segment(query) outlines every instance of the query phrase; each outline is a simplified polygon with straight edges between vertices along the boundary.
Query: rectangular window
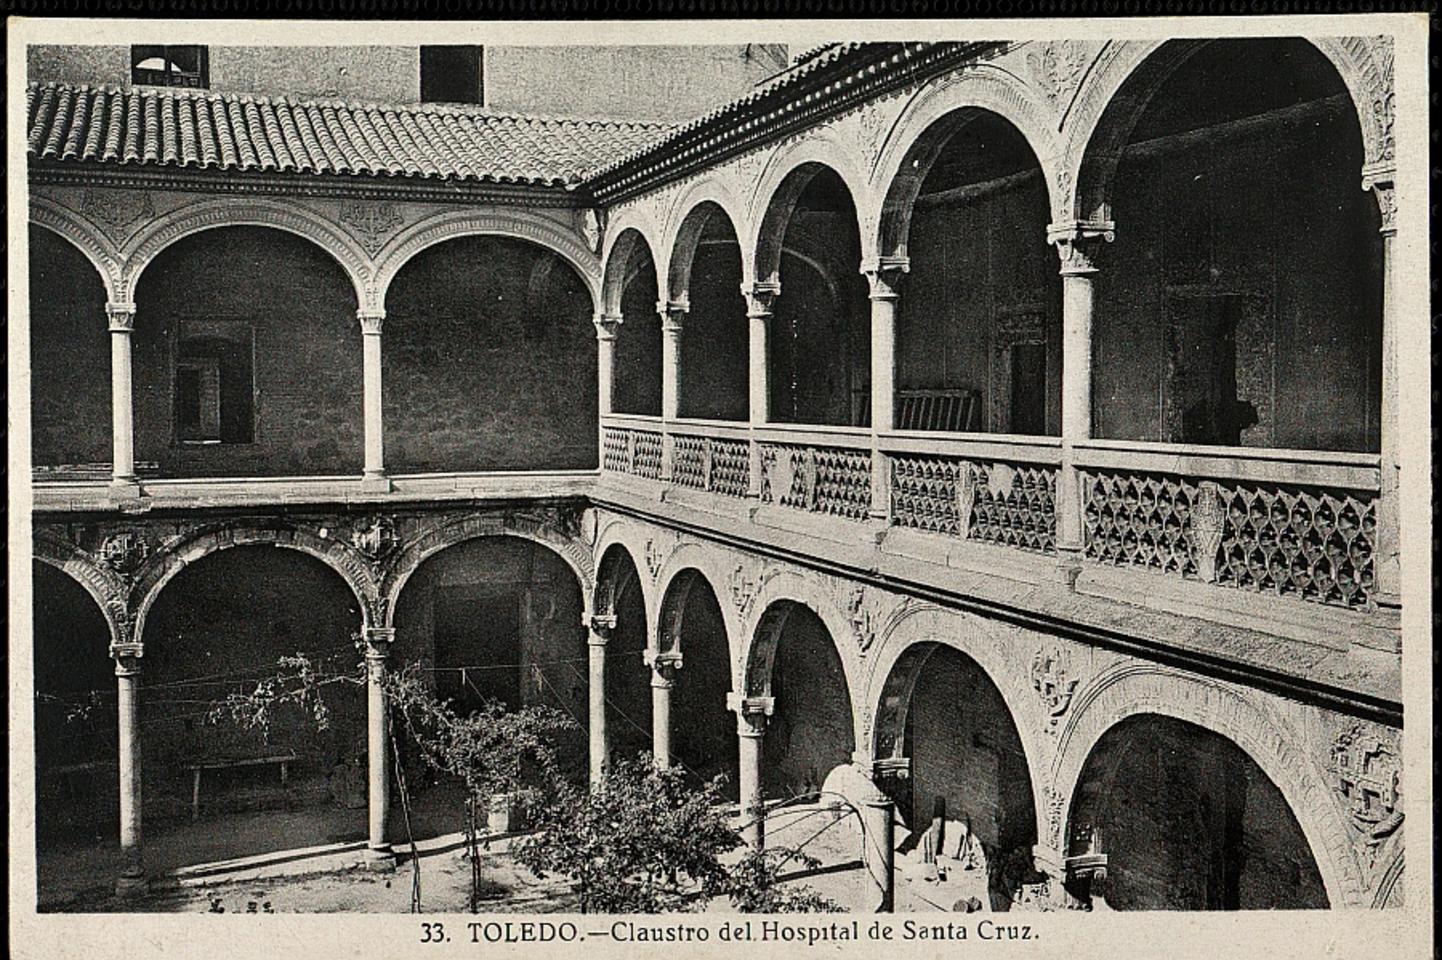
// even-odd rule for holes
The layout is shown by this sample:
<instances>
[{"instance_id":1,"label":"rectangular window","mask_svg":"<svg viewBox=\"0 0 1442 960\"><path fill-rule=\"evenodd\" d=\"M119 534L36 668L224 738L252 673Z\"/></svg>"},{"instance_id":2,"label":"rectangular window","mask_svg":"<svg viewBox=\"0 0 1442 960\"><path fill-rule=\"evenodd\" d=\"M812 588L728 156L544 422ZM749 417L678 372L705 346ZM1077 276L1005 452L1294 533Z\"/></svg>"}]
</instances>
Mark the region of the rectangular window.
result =
<instances>
[{"instance_id":1,"label":"rectangular window","mask_svg":"<svg viewBox=\"0 0 1442 960\"><path fill-rule=\"evenodd\" d=\"M208 88L208 48L200 45L136 45L131 47L131 82L138 85L173 86L204 89Z\"/></svg>"},{"instance_id":2,"label":"rectangular window","mask_svg":"<svg viewBox=\"0 0 1442 960\"><path fill-rule=\"evenodd\" d=\"M471 45L433 45L420 47L420 98L423 103L483 104L482 47Z\"/></svg>"},{"instance_id":3,"label":"rectangular window","mask_svg":"<svg viewBox=\"0 0 1442 960\"><path fill-rule=\"evenodd\" d=\"M254 442L253 330L250 322L226 320L187 320L179 324L175 357L175 434L178 441L189 444L243 444Z\"/></svg>"}]
</instances>

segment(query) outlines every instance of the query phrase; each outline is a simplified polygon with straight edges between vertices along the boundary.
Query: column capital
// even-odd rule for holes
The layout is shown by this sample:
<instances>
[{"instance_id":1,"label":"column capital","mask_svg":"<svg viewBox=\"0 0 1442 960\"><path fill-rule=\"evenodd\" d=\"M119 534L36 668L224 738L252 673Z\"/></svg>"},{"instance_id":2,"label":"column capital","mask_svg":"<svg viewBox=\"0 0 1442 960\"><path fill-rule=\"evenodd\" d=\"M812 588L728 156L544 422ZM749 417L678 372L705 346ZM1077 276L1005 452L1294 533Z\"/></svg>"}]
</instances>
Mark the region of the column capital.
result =
<instances>
[{"instance_id":1,"label":"column capital","mask_svg":"<svg viewBox=\"0 0 1442 960\"><path fill-rule=\"evenodd\" d=\"M385 309L363 308L357 311L357 317L360 323L362 334L380 336L386 315Z\"/></svg>"},{"instance_id":2,"label":"column capital","mask_svg":"<svg viewBox=\"0 0 1442 960\"><path fill-rule=\"evenodd\" d=\"M1385 236L1395 236L1397 230L1396 225L1395 170L1389 163L1364 166L1362 174L1362 189L1374 193L1379 206L1381 217L1380 232Z\"/></svg>"},{"instance_id":3,"label":"column capital","mask_svg":"<svg viewBox=\"0 0 1442 960\"><path fill-rule=\"evenodd\" d=\"M689 301L663 301L657 302L657 310L662 322L662 328L664 332L673 333L681 332L690 308Z\"/></svg>"},{"instance_id":4,"label":"column capital","mask_svg":"<svg viewBox=\"0 0 1442 960\"><path fill-rule=\"evenodd\" d=\"M1115 238L1115 224L1111 221L1086 221L1074 220L1050 224L1047 229L1048 242L1057 246L1061 262L1060 272L1063 276L1096 273L1094 259L1098 248L1102 242L1111 243Z\"/></svg>"},{"instance_id":5,"label":"column capital","mask_svg":"<svg viewBox=\"0 0 1442 960\"><path fill-rule=\"evenodd\" d=\"M619 315L611 315L599 313L593 316L593 325L596 330L598 340L605 341L614 341L618 335L618 328L623 324L623 317Z\"/></svg>"},{"instance_id":6,"label":"column capital","mask_svg":"<svg viewBox=\"0 0 1442 960\"><path fill-rule=\"evenodd\" d=\"M109 332L132 332L136 310L136 306L134 302L109 301L106 305Z\"/></svg>"},{"instance_id":7,"label":"column capital","mask_svg":"<svg viewBox=\"0 0 1442 960\"><path fill-rule=\"evenodd\" d=\"M366 647L365 655L367 659L378 658L383 659L388 656L390 648L394 641L396 630L392 627L369 627L364 630L364 639Z\"/></svg>"},{"instance_id":8,"label":"column capital","mask_svg":"<svg viewBox=\"0 0 1442 960\"><path fill-rule=\"evenodd\" d=\"M742 284L741 291L747 302L747 317L752 318L769 318L773 311L774 301L781 293L780 281L765 281L751 284Z\"/></svg>"},{"instance_id":9,"label":"column capital","mask_svg":"<svg viewBox=\"0 0 1442 960\"><path fill-rule=\"evenodd\" d=\"M867 279L870 287L869 296L871 300L896 300L899 296L899 286L903 278L909 271L910 263L908 257L898 256L885 256L868 260L862 264L860 271Z\"/></svg>"},{"instance_id":10,"label":"column capital","mask_svg":"<svg viewBox=\"0 0 1442 960\"><path fill-rule=\"evenodd\" d=\"M144 651L143 644L136 642L112 643L109 649L110 655L115 661L115 674L121 677L136 676L141 673L141 660Z\"/></svg>"},{"instance_id":11,"label":"column capital","mask_svg":"<svg viewBox=\"0 0 1442 960\"><path fill-rule=\"evenodd\" d=\"M738 732L741 736L759 737L764 734L767 718L773 714L775 703L774 697L766 696L743 696L733 693L727 693L727 708L737 714Z\"/></svg>"},{"instance_id":12,"label":"column capital","mask_svg":"<svg viewBox=\"0 0 1442 960\"><path fill-rule=\"evenodd\" d=\"M676 673L682 668L683 662L681 651L654 652L648 649L644 655L645 662L651 667L652 672L651 685L656 688L669 689L674 686L676 679Z\"/></svg>"},{"instance_id":13,"label":"column capital","mask_svg":"<svg viewBox=\"0 0 1442 960\"><path fill-rule=\"evenodd\" d=\"M589 641L591 645L604 645L610 638L611 633L615 630L617 623L617 616L613 614L592 614L587 618L586 625L589 629L591 636Z\"/></svg>"}]
</instances>

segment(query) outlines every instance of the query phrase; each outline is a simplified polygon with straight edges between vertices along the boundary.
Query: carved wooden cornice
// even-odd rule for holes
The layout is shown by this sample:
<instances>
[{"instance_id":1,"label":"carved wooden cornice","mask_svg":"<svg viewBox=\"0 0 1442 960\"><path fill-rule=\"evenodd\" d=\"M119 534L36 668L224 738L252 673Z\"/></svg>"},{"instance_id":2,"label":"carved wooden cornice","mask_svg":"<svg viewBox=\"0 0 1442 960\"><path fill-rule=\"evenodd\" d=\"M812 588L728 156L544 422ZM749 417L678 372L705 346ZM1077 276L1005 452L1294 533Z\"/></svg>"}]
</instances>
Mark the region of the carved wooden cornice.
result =
<instances>
[{"instance_id":1,"label":"carved wooden cornice","mask_svg":"<svg viewBox=\"0 0 1442 960\"><path fill-rule=\"evenodd\" d=\"M853 53L788 83L778 82L770 88L720 110L669 137L656 146L588 176L586 185L599 203L612 204L684 176L700 168L717 165L741 153L818 124L897 88L919 85L961 63L996 54L1008 46L1004 42L984 41L961 43L866 43Z\"/></svg>"},{"instance_id":2,"label":"carved wooden cornice","mask_svg":"<svg viewBox=\"0 0 1442 960\"><path fill-rule=\"evenodd\" d=\"M329 176L223 172L211 170L143 170L136 168L120 170L98 166L30 160L27 177L32 185L51 185L122 188L138 190L191 192L215 195L267 195L330 198L381 199L414 202L467 204L506 204L533 207L585 208L594 204L586 190L519 184L479 183L396 178L383 180L341 175Z\"/></svg>"}]
</instances>

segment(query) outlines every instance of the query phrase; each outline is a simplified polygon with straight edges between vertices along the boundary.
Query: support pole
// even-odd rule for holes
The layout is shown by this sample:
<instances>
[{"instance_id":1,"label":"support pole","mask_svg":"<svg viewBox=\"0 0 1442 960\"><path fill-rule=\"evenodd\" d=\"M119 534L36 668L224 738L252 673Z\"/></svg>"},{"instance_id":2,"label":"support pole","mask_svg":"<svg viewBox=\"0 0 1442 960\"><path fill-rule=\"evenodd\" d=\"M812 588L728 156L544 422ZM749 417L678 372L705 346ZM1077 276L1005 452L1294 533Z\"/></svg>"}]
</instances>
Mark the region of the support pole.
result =
<instances>
[{"instance_id":1,"label":"support pole","mask_svg":"<svg viewBox=\"0 0 1442 960\"><path fill-rule=\"evenodd\" d=\"M658 311L661 318L663 343L662 356L662 409L663 449L662 480L668 481L672 478L674 461L674 426L680 414L682 383L681 362L682 340L686 316L689 310L689 304L682 302L663 302L658 303Z\"/></svg>"},{"instance_id":2,"label":"support pole","mask_svg":"<svg viewBox=\"0 0 1442 960\"><path fill-rule=\"evenodd\" d=\"M385 312L379 309L363 309L357 312L363 336L364 471L362 480L368 489L390 490L384 464L384 459L381 338Z\"/></svg>"},{"instance_id":3,"label":"support pole","mask_svg":"<svg viewBox=\"0 0 1442 960\"><path fill-rule=\"evenodd\" d=\"M1383 278L1380 448L1380 484L1377 504L1373 599L1379 608L1397 610L1401 603L1400 534L1400 445L1399 388L1397 364L1398 329L1400 318L1396 304L1396 203L1392 171L1388 169L1364 170L1364 187L1374 192L1381 211Z\"/></svg>"},{"instance_id":4,"label":"support pole","mask_svg":"<svg viewBox=\"0 0 1442 960\"><path fill-rule=\"evenodd\" d=\"M656 766L661 769L668 769L673 761L670 744L671 726L671 700L677 672L681 667L681 654L675 651L655 652L648 650L645 655L646 662L651 666L653 755Z\"/></svg>"},{"instance_id":5,"label":"support pole","mask_svg":"<svg viewBox=\"0 0 1442 960\"><path fill-rule=\"evenodd\" d=\"M139 706L142 646L136 642L112 645L111 653L116 663L118 723L119 829L122 866L116 885L116 894L123 897L143 892L147 888L142 845L142 808L141 747L139 725Z\"/></svg>"},{"instance_id":6,"label":"support pole","mask_svg":"<svg viewBox=\"0 0 1442 960\"><path fill-rule=\"evenodd\" d=\"M909 259L897 257L886 257L862 267L870 288L871 318L871 457L872 467L870 517L884 521L890 516L890 461L882 451L880 435L894 428L896 364L895 358L897 305L899 298L899 284L909 267Z\"/></svg>"},{"instance_id":7,"label":"support pole","mask_svg":"<svg viewBox=\"0 0 1442 960\"><path fill-rule=\"evenodd\" d=\"M738 758L738 779L742 836L748 845L756 851L764 850L765 832L765 811L763 782L763 759L764 737L767 720L774 708L774 699L770 697L739 697L734 694L728 694L728 707L737 714L737 726L739 743Z\"/></svg>"},{"instance_id":8,"label":"support pole","mask_svg":"<svg viewBox=\"0 0 1442 960\"><path fill-rule=\"evenodd\" d=\"M389 651L394 638L394 629L371 627L365 632L365 658L367 670L368 730L368 848L371 858L376 861L389 861L391 853L388 831L390 799L390 751L388 714L384 688Z\"/></svg>"},{"instance_id":9,"label":"support pole","mask_svg":"<svg viewBox=\"0 0 1442 960\"><path fill-rule=\"evenodd\" d=\"M138 480L135 469L134 448L132 339L136 308L133 302L108 302L106 306L111 344L112 429L112 487L121 493L138 493Z\"/></svg>"},{"instance_id":10,"label":"support pole","mask_svg":"<svg viewBox=\"0 0 1442 960\"><path fill-rule=\"evenodd\" d=\"M870 790L860 799L865 867L877 899L876 913L894 912L895 866L894 803L876 783L874 771L862 770L870 786Z\"/></svg>"},{"instance_id":11,"label":"support pole","mask_svg":"<svg viewBox=\"0 0 1442 960\"><path fill-rule=\"evenodd\" d=\"M1091 439L1092 399L1092 355L1093 277L1097 270L1094 260L1100 242L1114 240L1114 227L1109 221L1054 224L1048 230L1048 240L1058 246L1063 287L1061 457L1055 502L1057 563L1058 576L1068 585L1074 587L1085 551L1083 478L1076 462L1075 443Z\"/></svg>"},{"instance_id":12,"label":"support pole","mask_svg":"<svg viewBox=\"0 0 1442 960\"><path fill-rule=\"evenodd\" d=\"M742 292L746 299L749 334L748 349L748 418L751 435L749 446L748 496L759 497L761 485L760 443L755 431L770 421L769 334L774 302L780 291L779 283L742 285Z\"/></svg>"},{"instance_id":13,"label":"support pole","mask_svg":"<svg viewBox=\"0 0 1442 960\"><path fill-rule=\"evenodd\" d=\"M606 709L606 650L617 621L614 615L592 615L589 620L588 653L589 676L588 681L588 705L589 781L592 789L598 789L603 782L608 765L610 748Z\"/></svg>"}]
</instances>

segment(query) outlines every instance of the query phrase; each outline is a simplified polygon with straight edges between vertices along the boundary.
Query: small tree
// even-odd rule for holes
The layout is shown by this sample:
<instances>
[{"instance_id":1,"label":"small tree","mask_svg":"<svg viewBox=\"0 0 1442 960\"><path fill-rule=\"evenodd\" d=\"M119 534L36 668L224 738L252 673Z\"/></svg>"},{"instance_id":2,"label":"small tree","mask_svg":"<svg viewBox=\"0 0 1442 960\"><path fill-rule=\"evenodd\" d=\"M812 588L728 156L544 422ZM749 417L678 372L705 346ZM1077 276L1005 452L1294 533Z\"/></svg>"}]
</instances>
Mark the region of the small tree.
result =
<instances>
[{"instance_id":1,"label":"small tree","mask_svg":"<svg viewBox=\"0 0 1442 960\"><path fill-rule=\"evenodd\" d=\"M538 831L513 848L516 858L541 878L553 872L570 878L579 896L581 912L652 913L684 908L689 902L724 888L727 873L718 858L742 842L721 811L718 780L698 788L688 785L681 770L660 770L646 759L622 761L609 771L600 789L591 792L565 783L539 812Z\"/></svg>"},{"instance_id":2,"label":"small tree","mask_svg":"<svg viewBox=\"0 0 1442 960\"><path fill-rule=\"evenodd\" d=\"M724 889L733 907L744 913L784 913L839 912L844 908L805 885L782 885L779 879L781 870L790 863L809 869L819 866L819 860L799 850L782 847L775 847L759 851L751 850L729 869Z\"/></svg>"}]
</instances>

